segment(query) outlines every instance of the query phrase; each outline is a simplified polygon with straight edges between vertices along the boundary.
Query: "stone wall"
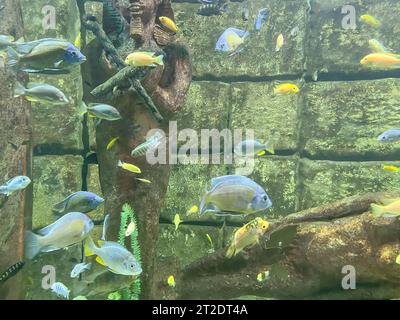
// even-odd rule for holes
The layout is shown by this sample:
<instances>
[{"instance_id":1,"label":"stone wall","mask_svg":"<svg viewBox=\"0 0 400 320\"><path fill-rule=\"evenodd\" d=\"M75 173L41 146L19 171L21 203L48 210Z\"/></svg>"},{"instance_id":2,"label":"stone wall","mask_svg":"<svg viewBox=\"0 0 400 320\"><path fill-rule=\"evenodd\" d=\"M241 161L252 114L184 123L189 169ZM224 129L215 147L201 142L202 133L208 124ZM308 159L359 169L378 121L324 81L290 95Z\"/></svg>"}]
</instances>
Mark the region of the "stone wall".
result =
<instances>
[{"instance_id":1,"label":"stone wall","mask_svg":"<svg viewBox=\"0 0 400 320\"><path fill-rule=\"evenodd\" d=\"M189 45L193 58L194 78L184 110L177 116L178 128L254 129L258 139L274 142L276 154L258 159L252 178L266 188L273 202L269 217L281 216L348 196L373 191L400 191L400 175L382 170L382 164L400 164L395 160L400 160L400 143L380 144L375 139L384 130L398 126L398 108L400 93L400 74L396 72L366 72L359 64L360 58L369 53L368 40L376 37L395 51L400 52L399 25L400 3L396 0L303 0L247 0L251 17L246 23L242 18L242 2L230 2L228 12L220 16L205 17L195 14L200 4L189 0L172 3L180 32L179 37ZM85 158L94 144L93 132L79 117L78 103L82 96L81 82L78 70L67 77L40 77L64 89L72 101L70 106L56 107L33 106L35 150L34 169L34 229L51 222L51 205L61 200L71 192L85 187L94 192L101 192L96 164L87 165ZM192 206L199 203L206 182L213 177L233 172L233 167L221 165L178 165L173 167L159 235L158 260L165 265L184 265L226 243L232 233L220 229L221 223L214 219L204 220L194 216L188 217L184 214ZM77 10L72 1L50 0L24 1L23 8L28 40L51 36L61 37L73 41L78 33ZM258 10L264 7L269 8L270 18L259 34L252 35L245 51L233 57L227 57L214 51L215 44L220 34L229 26L251 30ZM384 22L381 29L373 29L359 22L356 30L344 30L341 25L341 7L347 4L355 5L358 14L371 13ZM45 31L41 30L41 7L50 3L57 7L57 30ZM274 95L273 88L280 81L296 82L302 89L296 96ZM279 53L275 52L275 40L281 32L285 38L285 45ZM185 222L176 230L170 223L177 212ZM297 37L291 37L290 31L296 27L300 28ZM103 211L93 213L93 219L102 219ZM213 244L208 243L207 234L211 236ZM317 82L312 80L318 74Z\"/></svg>"}]
</instances>

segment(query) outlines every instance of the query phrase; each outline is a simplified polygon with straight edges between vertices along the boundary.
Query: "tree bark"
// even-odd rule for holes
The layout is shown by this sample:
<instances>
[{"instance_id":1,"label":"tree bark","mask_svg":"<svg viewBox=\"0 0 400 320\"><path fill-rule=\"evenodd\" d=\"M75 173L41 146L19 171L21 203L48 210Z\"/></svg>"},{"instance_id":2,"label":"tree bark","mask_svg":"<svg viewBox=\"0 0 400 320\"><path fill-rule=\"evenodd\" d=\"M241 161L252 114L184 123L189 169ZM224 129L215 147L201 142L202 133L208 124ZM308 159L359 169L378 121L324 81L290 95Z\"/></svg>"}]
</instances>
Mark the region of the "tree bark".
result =
<instances>
[{"instance_id":1,"label":"tree bark","mask_svg":"<svg viewBox=\"0 0 400 320\"><path fill-rule=\"evenodd\" d=\"M228 299L246 295L253 295L284 299L328 298L341 299L387 299L400 297L400 266L394 262L400 253L400 218L374 218L369 211L370 203L377 203L386 198L398 198L400 194L377 193L353 197L327 205L290 215L279 221L271 222L270 230L262 239L261 244L245 251L230 259L225 258L226 248L222 249L191 264L182 270L177 278L177 288L174 298L181 299ZM356 273L356 290L343 290L342 281L347 273L342 273L344 266L353 266ZM271 273L264 282L257 282L257 274L267 270ZM157 285L161 295L166 293L165 279Z\"/></svg>"},{"instance_id":2,"label":"tree bark","mask_svg":"<svg viewBox=\"0 0 400 320\"><path fill-rule=\"evenodd\" d=\"M24 175L31 177L32 165L31 122L31 111L30 104L22 98L13 98L13 85L18 77L5 68L5 57L0 57L0 118L2 122L0 129L0 184L4 183L15 176ZM7 197L0 194L0 274L17 262L22 261L24 257L24 227L30 228L32 213L32 184L27 189ZM12 35L17 39L23 36L23 25L20 4L18 0L0 1L0 34ZM0 299L23 299L23 290L22 271L20 273L0 285Z\"/></svg>"}]
</instances>

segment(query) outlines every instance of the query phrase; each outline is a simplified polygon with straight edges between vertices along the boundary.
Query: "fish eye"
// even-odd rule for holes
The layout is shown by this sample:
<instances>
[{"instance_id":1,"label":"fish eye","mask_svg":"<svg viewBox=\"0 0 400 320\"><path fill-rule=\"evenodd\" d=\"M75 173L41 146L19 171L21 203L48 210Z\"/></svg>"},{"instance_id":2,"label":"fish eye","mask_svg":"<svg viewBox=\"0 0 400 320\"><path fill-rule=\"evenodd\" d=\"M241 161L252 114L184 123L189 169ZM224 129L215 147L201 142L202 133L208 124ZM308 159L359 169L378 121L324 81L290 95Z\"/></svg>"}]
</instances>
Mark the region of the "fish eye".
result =
<instances>
[{"instance_id":1,"label":"fish eye","mask_svg":"<svg viewBox=\"0 0 400 320\"><path fill-rule=\"evenodd\" d=\"M268 199L269 198L265 195L263 198L264 201L267 201Z\"/></svg>"}]
</instances>

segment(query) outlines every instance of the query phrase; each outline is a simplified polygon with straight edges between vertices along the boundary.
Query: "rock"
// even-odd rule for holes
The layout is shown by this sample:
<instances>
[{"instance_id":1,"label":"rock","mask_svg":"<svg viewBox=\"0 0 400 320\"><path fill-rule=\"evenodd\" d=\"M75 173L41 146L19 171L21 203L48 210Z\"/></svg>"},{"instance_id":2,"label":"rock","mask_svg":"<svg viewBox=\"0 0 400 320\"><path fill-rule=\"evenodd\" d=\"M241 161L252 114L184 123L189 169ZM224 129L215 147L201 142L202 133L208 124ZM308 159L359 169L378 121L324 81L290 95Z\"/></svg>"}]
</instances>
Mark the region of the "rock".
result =
<instances>
[{"instance_id":1,"label":"rock","mask_svg":"<svg viewBox=\"0 0 400 320\"><path fill-rule=\"evenodd\" d=\"M400 97L398 90L400 83L398 79L345 82L321 82L314 84L309 84L304 92L306 103L302 111L302 130L301 134L305 152L309 157L323 159L360 159L366 158L373 159L395 159L400 147L400 143L382 143L377 140L378 135L388 129L398 127L398 101Z\"/></svg>"},{"instance_id":2,"label":"rock","mask_svg":"<svg viewBox=\"0 0 400 320\"><path fill-rule=\"evenodd\" d=\"M310 30L306 43L307 68L309 75L318 70L324 73L334 73L355 74L364 71L369 71L359 64L361 58L372 52L368 45L368 40L375 38L382 42L385 46L397 52L400 50L400 42L397 37L392 37L400 31L398 24L395 22L400 12L400 3L395 0L383 0L378 2L373 0L366 0L361 2L356 0L337 0L333 1L317 0L312 2L312 13L310 17ZM345 29L342 25L342 21L347 14L342 14L342 8L346 5L350 5L355 8L356 18L356 29ZM378 19L383 25L379 28L374 28L358 20L360 16L367 13L372 15Z\"/></svg>"},{"instance_id":3,"label":"rock","mask_svg":"<svg viewBox=\"0 0 400 320\"><path fill-rule=\"evenodd\" d=\"M246 23L242 18L242 4L229 2L228 7L230 11L219 16L201 16L196 13L200 5L188 3L173 3L173 8L175 12L175 18L183 36L183 40L192 50L194 75L200 77L223 77L227 78L234 77L249 77L272 76L287 74L292 75L302 74L304 61L303 42L305 31L305 23L306 1L283 1L275 0L269 1L267 6L260 0L248 2L250 17ZM220 35L229 27L252 31L254 27L254 22L259 9L268 7L270 13L268 23L262 27L260 33L253 33L248 40L246 49L239 54L231 57L215 51L215 45ZM280 32L285 36L286 43L280 52L275 52L276 40ZM299 33L296 38L291 38L290 33L294 27L299 27ZM262 55L262 60L258 59Z\"/></svg>"},{"instance_id":4,"label":"rock","mask_svg":"<svg viewBox=\"0 0 400 320\"><path fill-rule=\"evenodd\" d=\"M38 156L34 157L33 190L33 213L32 224L34 229L46 226L54 222L55 218L52 212L52 206L61 201L71 194L81 190L82 186L82 168L83 158L78 156L67 155L65 156Z\"/></svg>"},{"instance_id":5,"label":"rock","mask_svg":"<svg viewBox=\"0 0 400 320\"><path fill-rule=\"evenodd\" d=\"M299 210L301 210L332 202L344 198L348 196L359 195L370 192L384 191L393 192L400 191L400 176L394 172L389 172L382 169L383 164L400 166L400 162L344 162L322 161L311 161L303 158L300 162L300 175L299 190L301 190L299 197Z\"/></svg>"},{"instance_id":6,"label":"rock","mask_svg":"<svg viewBox=\"0 0 400 320\"><path fill-rule=\"evenodd\" d=\"M244 82L232 84L231 99L230 105L232 105L231 115L232 129L254 130L255 138L263 142L271 142L276 150L293 153L297 149L299 120L297 112L297 107L300 102L300 95L277 95L273 92L276 82L264 83L258 83Z\"/></svg>"}]
</instances>

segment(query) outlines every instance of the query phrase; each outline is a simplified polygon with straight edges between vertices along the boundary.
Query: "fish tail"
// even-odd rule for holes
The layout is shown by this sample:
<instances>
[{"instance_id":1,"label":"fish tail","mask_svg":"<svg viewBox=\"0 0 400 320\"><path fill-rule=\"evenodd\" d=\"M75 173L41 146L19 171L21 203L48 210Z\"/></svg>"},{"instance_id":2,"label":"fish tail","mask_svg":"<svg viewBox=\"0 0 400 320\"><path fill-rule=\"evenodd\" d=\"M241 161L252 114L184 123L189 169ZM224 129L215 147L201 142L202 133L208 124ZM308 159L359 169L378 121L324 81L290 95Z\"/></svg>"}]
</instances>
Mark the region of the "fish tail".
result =
<instances>
[{"instance_id":1,"label":"fish tail","mask_svg":"<svg viewBox=\"0 0 400 320\"><path fill-rule=\"evenodd\" d=\"M155 62L157 64L161 66L165 65L164 64L164 60L163 62L164 56L165 55L160 55L156 57Z\"/></svg>"},{"instance_id":2,"label":"fish tail","mask_svg":"<svg viewBox=\"0 0 400 320\"><path fill-rule=\"evenodd\" d=\"M20 60L20 56L16 50L11 47L8 47L7 52L7 57L8 55L7 62L7 66L10 68L14 68L18 66Z\"/></svg>"},{"instance_id":3,"label":"fish tail","mask_svg":"<svg viewBox=\"0 0 400 320\"><path fill-rule=\"evenodd\" d=\"M25 90L26 90L24 86L18 81L16 81L14 89L14 98L16 98L24 95L25 94Z\"/></svg>"},{"instance_id":4,"label":"fish tail","mask_svg":"<svg viewBox=\"0 0 400 320\"><path fill-rule=\"evenodd\" d=\"M382 215L384 211L384 207L376 204L371 204L371 210L374 217L378 217L382 216Z\"/></svg>"},{"instance_id":5,"label":"fish tail","mask_svg":"<svg viewBox=\"0 0 400 320\"><path fill-rule=\"evenodd\" d=\"M122 167L123 165L122 161L120 160L119 160L117 165L118 167Z\"/></svg>"},{"instance_id":6,"label":"fish tail","mask_svg":"<svg viewBox=\"0 0 400 320\"><path fill-rule=\"evenodd\" d=\"M33 259L41 250L42 246L41 241L40 241L42 237L38 235L37 235L30 231L26 231L25 236L25 254L28 259Z\"/></svg>"},{"instance_id":7,"label":"fish tail","mask_svg":"<svg viewBox=\"0 0 400 320\"><path fill-rule=\"evenodd\" d=\"M93 240L90 236L86 238L84 248L84 252L86 257L95 255L96 247L96 246L93 241Z\"/></svg>"},{"instance_id":8,"label":"fish tail","mask_svg":"<svg viewBox=\"0 0 400 320\"><path fill-rule=\"evenodd\" d=\"M0 194L6 194L7 195L8 194L7 187L8 186L3 185L5 186L0 186Z\"/></svg>"},{"instance_id":9,"label":"fish tail","mask_svg":"<svg viewBox=\"0 0 400 320\"><path fill-rule=\"evenodd\" d=\"M235 251L235 247L234 244L231 244L228 249L226 253L226 257L228 258L232 258L232 257L234 254L236 250Z\"/></svg>"}]
</instances>

